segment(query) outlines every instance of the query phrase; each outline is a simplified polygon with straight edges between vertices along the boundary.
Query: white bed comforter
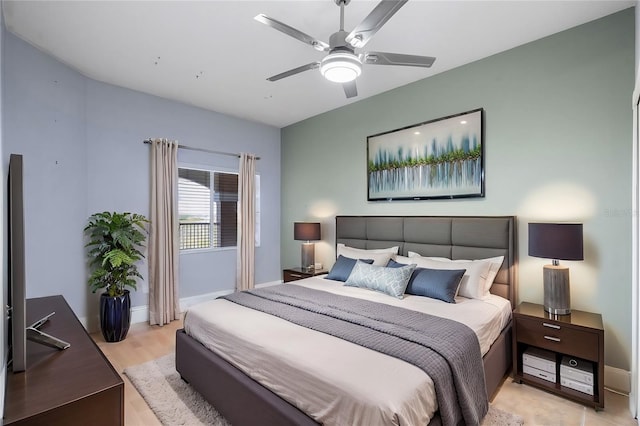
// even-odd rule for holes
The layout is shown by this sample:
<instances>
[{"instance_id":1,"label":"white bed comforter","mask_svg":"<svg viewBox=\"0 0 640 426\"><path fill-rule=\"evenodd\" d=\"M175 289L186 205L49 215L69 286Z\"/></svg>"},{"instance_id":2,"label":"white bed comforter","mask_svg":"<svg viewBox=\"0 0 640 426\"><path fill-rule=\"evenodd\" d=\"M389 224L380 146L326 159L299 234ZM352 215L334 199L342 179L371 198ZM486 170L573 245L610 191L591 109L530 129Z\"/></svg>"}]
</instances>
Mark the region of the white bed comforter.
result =
<instances>
[{"instance_id":1,"label":"white bed comforter","mask_svg":"<svg viewBox=\"0 0 640 426\"><path fill-rule=\"evenodd\" d=\"M262 384L324 425L427 425L437 408L434 384L424 371L406 362L331 336L302 327L282 319L223 300L214 300L190 307L185 316L184 327L188 334ZM369 290L343 286L340 282L313 277L285 284L298 285L397 306L456 320L469 326L477 334L483 356L511 317L510 301L494 295L483 301L458 297L455 305L424 297L407 295L401 300Z\"/></svg>"}]
</instances>

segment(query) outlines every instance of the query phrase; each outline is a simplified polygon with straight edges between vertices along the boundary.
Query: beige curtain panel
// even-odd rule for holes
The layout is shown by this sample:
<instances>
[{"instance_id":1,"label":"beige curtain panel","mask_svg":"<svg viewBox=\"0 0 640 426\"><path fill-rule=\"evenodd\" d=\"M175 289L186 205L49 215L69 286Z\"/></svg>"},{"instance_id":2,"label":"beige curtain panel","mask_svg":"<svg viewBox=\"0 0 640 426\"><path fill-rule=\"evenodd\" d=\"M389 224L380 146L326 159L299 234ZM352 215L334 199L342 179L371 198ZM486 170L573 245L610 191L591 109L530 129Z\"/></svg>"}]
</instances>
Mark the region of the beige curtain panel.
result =
<instances>
[{"instance_id":1,"label":"beige curtain panel","mask_svg":"<svg viewBox=\"0 0 640 426\"><path fill-rule=\"evenodd\" d=\"M163 325L179 318L178 266L179 256L179 230L177 208L178 173L177 162L178 142L164 139L155 139L151 141L151 203L149 253L149 320L151 325Z\"/></svg>"},{"instance_id":2,"label":"beige curtain panel","mask_svg":"<svg viewBox=\"0 0 640 426\"><path fill-rule=\"evenodd\" d=\"M236 289L240 291L254 288L255 284L254 280L255 272L255 221L256 209L255 182L256 156L252 154L241 153L239 163L238 188L237 261Z\"/></svg>"}]
</instances>

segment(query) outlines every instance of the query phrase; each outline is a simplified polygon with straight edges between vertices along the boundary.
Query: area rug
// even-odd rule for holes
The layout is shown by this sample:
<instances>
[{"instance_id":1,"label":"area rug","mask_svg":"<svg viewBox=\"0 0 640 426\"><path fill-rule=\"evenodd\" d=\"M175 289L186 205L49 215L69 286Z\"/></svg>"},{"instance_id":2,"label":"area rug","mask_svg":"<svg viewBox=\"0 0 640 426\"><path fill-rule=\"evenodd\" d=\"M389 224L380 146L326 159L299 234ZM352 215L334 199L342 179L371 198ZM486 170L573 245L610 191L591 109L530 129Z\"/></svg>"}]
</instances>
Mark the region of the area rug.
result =
<instances>
[{"instance_id":1,"label":"area rug","mask_svg":"<svg viewBox=\"0 0 640 426\"><path fill-rule=\"evenodd\" d=\"M226 420L188 384L183 381L175 369L175 357L173 353L163 357L138 365L127 368L123 371L148 404L156 416L163 425L183 425L194 426L198 425L217 426L231 426ZM489 412L481 425L486 426L519 426L524 424L523 419L519 416L500 410L494 407L490 407Z\"/></svg>"}]
</instances>

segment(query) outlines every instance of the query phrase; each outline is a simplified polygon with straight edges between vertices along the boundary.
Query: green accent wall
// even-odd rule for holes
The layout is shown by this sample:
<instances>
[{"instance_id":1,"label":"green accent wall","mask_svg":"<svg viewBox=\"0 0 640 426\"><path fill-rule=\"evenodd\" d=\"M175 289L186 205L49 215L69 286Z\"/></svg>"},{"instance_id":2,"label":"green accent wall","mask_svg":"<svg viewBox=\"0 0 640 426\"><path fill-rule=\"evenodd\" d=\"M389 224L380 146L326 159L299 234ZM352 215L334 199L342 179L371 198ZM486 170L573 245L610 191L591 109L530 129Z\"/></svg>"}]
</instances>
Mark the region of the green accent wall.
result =
<instances>
[{"instance_id":1,"label":"green accent wall","mask_svg":"<svg viewBox=\"0 0 640 426\"><path fill-rule=\"evenodd\" d=\"M630 371L631 361L631 230L632 208L632 115L631 102L634 85L635 47L634 12L633 7L612 15L311 118L282 129L282 189L281 256L283 268L300 264L300 242L293 240L293 221L321 221L323 240L316 244L316 261L330 267L335 257L334 216L338 214L371 215L515 215L518 219L520 300L542 303L542 267L550 261L527 256L527 224L532 221L578 221L584 223L584 262L560 262L570 267L572 308L602 313L605 326L606 364ZM485 198L447 200L378 202L367 202L366 138L370 135L470 110L485 108ZM360 80L366 79L366 66Z\"/></svg>"}]
</instances>

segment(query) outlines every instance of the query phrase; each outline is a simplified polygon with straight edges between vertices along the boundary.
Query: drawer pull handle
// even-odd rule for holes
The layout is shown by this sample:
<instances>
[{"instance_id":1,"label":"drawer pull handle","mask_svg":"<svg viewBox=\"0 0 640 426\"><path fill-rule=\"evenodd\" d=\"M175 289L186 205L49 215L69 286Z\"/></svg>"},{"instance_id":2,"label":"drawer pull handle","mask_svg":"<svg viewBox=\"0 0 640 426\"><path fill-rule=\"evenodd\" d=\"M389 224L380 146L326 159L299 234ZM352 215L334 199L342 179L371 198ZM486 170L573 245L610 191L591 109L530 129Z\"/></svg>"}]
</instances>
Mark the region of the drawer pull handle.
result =
<instances>
[{"instance_id":1,"label":"drawer pull handle","mask_svg":"<svg viewBox=\"0 0 640 426\"><path fill-rule=\"evenodd\" d=\"M561 342L561 339L559 338L554 337L550 336L546 336L545 334L544 339L550 340L556 342Z\"/></svg>"},{"instance_id":2,"label":"drawer pull handle","mask_svg":"<svg viewBox=\"0 0 640 426\"><path fill-rule=\"evenodd\" d=\"M291 277L302 278L302 275L296 274L291 273L290 275Z\"/></svg>"},{"instance_id":3,"label":"drawer pull handle","mask_svg":"<svg viewBox=\"0 0 640 426\"><path fill-rule=\"evenodd\" d=\"M543 326L546 327L556 329L558 330L562 328L561 327L557 325L548 323L543 323Z\"/></svg>"}]
</instances>

